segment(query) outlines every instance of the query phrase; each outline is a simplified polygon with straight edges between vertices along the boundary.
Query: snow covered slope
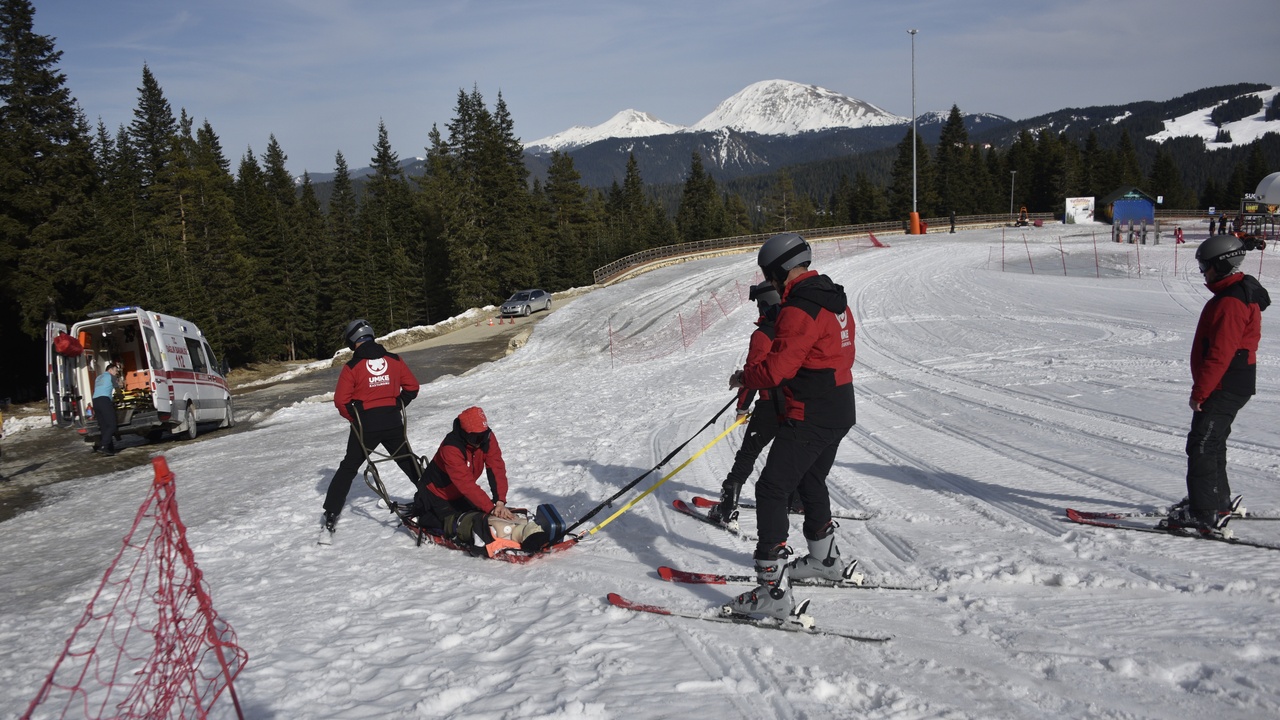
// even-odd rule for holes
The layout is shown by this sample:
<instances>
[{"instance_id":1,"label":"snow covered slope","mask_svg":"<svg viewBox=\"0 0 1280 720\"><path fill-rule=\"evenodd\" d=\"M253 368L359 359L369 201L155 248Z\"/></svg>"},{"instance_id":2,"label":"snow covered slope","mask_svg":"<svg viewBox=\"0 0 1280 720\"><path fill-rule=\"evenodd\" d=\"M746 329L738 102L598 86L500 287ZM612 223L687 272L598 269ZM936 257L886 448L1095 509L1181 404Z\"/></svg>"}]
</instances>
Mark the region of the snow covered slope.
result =
<instances>
[{"instance_id":1,"label":"snow covered slope","mask_svg":"<svg viewBox=\"0 0 1280 720\"><path fill-rule=\"evenodd\" d=\"M1251 116L1237 121L1223 123L1221 128L1230 134L1230 142L1215 142L1220 128L1211 121L1210 116L1215 107L1203 108L1171 120L1164 120L1164 130L1147 138L1159 142L1178 137L1201 137L1210 148L1246 145L1269 133L1280 133L1280 120L1265 121L1266 108L1270 107L1280 88L1273 87L1267 90L1250 93L1263 101L1263 109Z\"/></svg>"},{"instance_id":2,"label":"snow covered slope","mask_svg":"<svg viewBox=\"0 0 1280 720\"><path fill-rule=\"evenodd\" d=\"M1207 294L1190 258L1204 228L1187 226L1188 247L1106 244L1090 225L1029 228L1003 244L1000 230L889 240L893 247L836 255L833 242L820 244L816 267L846 286L856 317L858 424L841 447L829 482L836 507L875 512L874 520L842 524L838 544L875 579L927 584L930 591L804 590L820 626L894 634L883 647L631 613L607 606L606 592L694 611L716 604L741 588L675 586L656 577L656 565L745 573L753 545L670 510L671 500L719 488L742 438L735 432L625 514L570 552L523 566L479 560L436 547L415 547L357 481L332 548L314 545L323 493L343 451L347 430L327 397L280 409L253 432L165 446L193 549L219 610L251 657L236 686L248 717L261 718L1045 718L1259 718L1280 716L1280 552L1066 524L1062 509L1152 508L1183 497L1189 340ZM508 358L427 385L409 410L411 442L429 456L457 413L471 403L484 406L504 449L517 505L554 502L571 521L653 466L731 399L726 378L743 361L754 316L746 303L709 325L693 345L660 359L628 364L611 362L608 333L659 343L658 329L757 275L750 254L670 266L575 299L541 322L526 346ZM0 708L25 708L65 641L151 483L149 472L131 471L60 486L46 506L0 524ZM1230 442L1231 483L1253 509L1280 516L1280 334L1270 310L1265 317L1256 397L1242 412ZM1238 522L1236 533L1280 543L1280 522ZM727 418L662 470L667 473L728 424ZM1280 290L1280 268L1268 253L1262 281ZM392 492L406 497L410 483L393 469L384 476ZM1244 267L1257 275L1261 259L1251 252Z\"/></svg>"}]
</instances>

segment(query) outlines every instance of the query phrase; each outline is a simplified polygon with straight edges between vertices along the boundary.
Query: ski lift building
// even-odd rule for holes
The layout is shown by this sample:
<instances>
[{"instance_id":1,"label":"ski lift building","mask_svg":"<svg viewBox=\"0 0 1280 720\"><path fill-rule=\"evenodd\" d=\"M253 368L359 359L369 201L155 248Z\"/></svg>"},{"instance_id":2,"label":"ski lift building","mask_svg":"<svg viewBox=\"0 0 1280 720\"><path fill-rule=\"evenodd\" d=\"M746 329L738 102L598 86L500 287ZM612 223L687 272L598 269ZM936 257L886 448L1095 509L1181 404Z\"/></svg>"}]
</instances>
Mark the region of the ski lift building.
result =
<instances>
[{"instance_id":1,"label":"ski lift building","mask_svg":"<svg viewBox=\"0 0 1280 720\"><path fill-rule=\"evenodd\" d=\"M1135 186L1122 186L1099 200L1096 215L1099 220L1109 221L1114 225L1129 224L1154 223L1156 199Z\"/></svg>"}]
</instances>

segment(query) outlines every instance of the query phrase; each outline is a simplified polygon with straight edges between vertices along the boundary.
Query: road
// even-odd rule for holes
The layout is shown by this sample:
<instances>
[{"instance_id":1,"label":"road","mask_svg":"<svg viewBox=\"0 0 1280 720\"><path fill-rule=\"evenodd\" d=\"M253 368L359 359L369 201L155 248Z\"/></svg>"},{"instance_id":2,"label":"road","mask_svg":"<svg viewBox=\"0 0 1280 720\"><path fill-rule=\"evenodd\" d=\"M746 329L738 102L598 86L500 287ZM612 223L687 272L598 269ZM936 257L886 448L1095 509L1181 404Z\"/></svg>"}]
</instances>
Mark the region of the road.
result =
<instances>
[{"instance_id":1,"label":"road","mask_svg":"<svg viewBox=\"0 0 1280 720\"><path fill-rule=\"evenodd\" d=\"M213 424L200 426L201 435L193 441L167 436L154 444L139 436L126 436L116 443L121 452L112 458L95 454L73 429L45 427L26 430L5 438L0 463L0 523L38 504L51 491L74 491L67 482L149 464L151 457L173 443L198 443L206 438L253 431L258 422L275 410L333 390L341 367L335 366L279 382L232 390L236 427L220 430ZM484 322L458 328L447 334L393 350L405 360L423 386L444 375L457 375L477 365L506 356L513 342L519 343L548 312L491 326Z\"/></svg>"}]
</instances>

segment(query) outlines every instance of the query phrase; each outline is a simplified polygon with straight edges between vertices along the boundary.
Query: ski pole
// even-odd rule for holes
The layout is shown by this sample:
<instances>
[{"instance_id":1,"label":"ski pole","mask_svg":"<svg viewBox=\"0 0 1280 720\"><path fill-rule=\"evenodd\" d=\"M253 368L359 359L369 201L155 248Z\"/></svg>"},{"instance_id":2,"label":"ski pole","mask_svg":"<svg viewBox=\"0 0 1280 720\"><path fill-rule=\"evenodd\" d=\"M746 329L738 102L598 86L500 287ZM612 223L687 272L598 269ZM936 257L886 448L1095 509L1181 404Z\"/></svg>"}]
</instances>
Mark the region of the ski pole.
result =
<instances>
[{"instance_id":1,"label":"ski pole","mask_svg":"<svg viewBox=\"0 0 1280 720\"><path fill-rule=\"evenodd\" d=\"M603 509L610 505L622 495L638 484L646 477L667 463L679 452L704 430L714 424L723 413L731 406L737 402L737 395L723 407L702 427L654 466L630 482L605 501L601 503L566 529L566 534L570 533L576 528L583 524L597 514Z\"/></svg>"},{"instance_id":2,"label":"ski pole","mask_svg":"<svg viewBox=\"0 0 1280 720\"><path fill-rule=\"evenodd\" d=\"M629 502L608 518L591 529L587 534L593 534L625 512L666 482L726 436L745 420L747 416L741 416L724 431L694 454L683 463L674 469L651 487Z\"/></svg>"}]
</instances>

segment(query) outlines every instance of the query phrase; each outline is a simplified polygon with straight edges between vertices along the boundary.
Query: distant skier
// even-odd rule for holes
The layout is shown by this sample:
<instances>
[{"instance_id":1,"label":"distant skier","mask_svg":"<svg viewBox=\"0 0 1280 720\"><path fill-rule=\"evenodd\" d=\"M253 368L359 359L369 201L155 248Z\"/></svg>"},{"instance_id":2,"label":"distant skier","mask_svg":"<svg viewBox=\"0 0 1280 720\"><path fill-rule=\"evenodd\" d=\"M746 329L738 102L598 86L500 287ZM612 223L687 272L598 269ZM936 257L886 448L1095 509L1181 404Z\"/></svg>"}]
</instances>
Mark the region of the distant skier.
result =
<instances>
[{"instance_id":1,"label":"distant skier","mask_svg":"<svg viewBox=\"0 0 1280 720\"><path fill-rule=\"evenodd\" d=\"M420 484L420 471L407 440L401 408L407 406L419 393L419 384L410 369L400 358L374 341L374 332L367 320L359 319L349 323L344 330L342 338L353 351L353 357L340 371L334 395L334 403L342 417L351 424L345 455L329 484L324 504L323 525L330 533L334 531L354 477L370 452L382 446L416 487Z\"/></svg>"},{"instance_id":2,"label":"distant skier","mask_svg":"<svg viewBox=\"0 0 1280 720\"><path fill-rule=\"evenodd\" d=\"M785 411L780 392L775 388L760 389L741 446L735 456L733 464L722 485L721 502L709 511L709 518L729 524L737 519L739 498L745 482L751 473L759 455L777 434L779 418ZM775 323L781 300L778 292L770 282L766 282L750 287L749 298L757 303L759 317L750 338L746 364L751 365L766 356L771 348L775 332ZM740 388L736 410L739 417L747 414L758 391ZM792 512L802 511L798 492L791 494L788 504Z\"/></svg>"},{"instance_id":3,"label":"distant skier","mask_svg":"<svg viewBox=\"0 0 1280 720\"><path fill-rule=\"evenodd\" d=\"M785 619L795 610L789 578L819 578L841 581L845 567L837 547L826 480L841 441L855 423L852 367L855 357L853 316L842 287L809 268L813 255L807 242L797 233L783 233L767 239L758 252L758 265L782 298L770 353L730 375L730 386L758 390L779 386L785 399L785 414L756 487L758 536L754 559L759 587L738 597L724 607L730 612ZM806 515L802 526L810 554L789 564L787 503L791 492L798 489Z\"/></svg>"},{"instance_id":4,"label":"distant skier","mask_svg":"<svg viewBox=\"0 0 1280 720\"><path fill-rule=\"evenodd\" d=\"M1226 444L1235 416L1256 391L1256 355L1261 335L1261 313L1270 305L1269 292L1253 277L1241 272L1239 268L1247 249L1239 238L1229 235L1217 235L1203 242L1195 253L1207 286L1214 294L1202 310L1192 342L1190 360L1193 384L1189 402L1193 415L1186 445L1188 464L1186 479L1188 498L1174 507L1162 523L1164 527L1193 529L1205 534L1220 532L1230 519L1233 507L1226 467Z\"/></svg>"}]
</instances>

